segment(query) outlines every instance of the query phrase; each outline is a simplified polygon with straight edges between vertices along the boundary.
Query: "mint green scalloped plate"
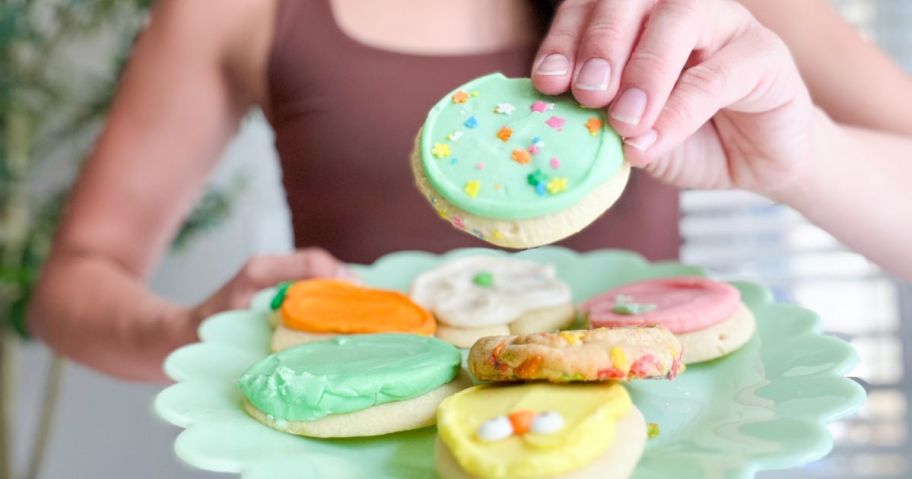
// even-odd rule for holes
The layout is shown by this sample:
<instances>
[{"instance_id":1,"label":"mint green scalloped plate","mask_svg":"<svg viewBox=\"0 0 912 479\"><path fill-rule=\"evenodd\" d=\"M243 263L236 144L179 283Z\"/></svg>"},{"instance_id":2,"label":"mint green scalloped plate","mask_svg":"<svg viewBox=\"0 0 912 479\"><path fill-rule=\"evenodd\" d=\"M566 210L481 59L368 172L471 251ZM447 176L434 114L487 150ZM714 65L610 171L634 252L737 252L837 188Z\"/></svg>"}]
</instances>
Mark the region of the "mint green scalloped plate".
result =
<instances>
[{"instance_id":1,"label":"mint green scalloped plate","mask_svg":"<svg viewBox=\"0 0 912 479\"><path fill-rule=\"evenodd\" d=\"M845 342L821 334L819 319L813 312L794 305L773 304L769 292L755 284L735 283L758 322L758 333L743 349L720 360L691 367L675 381L636 382L629 386L634 402L650 422L659 423L662 435L650 442L633 478L654 479L673 477L717 479L753 477L757 470L795 467L827 455L833 443L825 424L858 410L865 398L862 387L843 376L857 362L855 351ZM298 437L274 431L248 417L241 408L241 395L235 380L248 366L267 355L270 332L265 317L271 292L266 290L255 299L250 310L225 312L208 319L200 327L201 342L182 347L167 358L164 369L177 383L160 392L154 404L160 417L185 429L174 443L177 455L190 464L207 470L240 473L246 479L395 477L400 478L434 478L434 428L371 438L320 440ZM674 263L648 263L635 254L618 251L604 251L582 254L550 247L516 253L519 258L554 264L560 277L570 284L577 302L614 286L643 278L703 274L699 269ZM366 284L406 291L415 276L447 259L470 254L506 254L489 250L463 249L441 256L407 251L386 256L370 266L355 266Z\"/></svg>"}]
</instances>

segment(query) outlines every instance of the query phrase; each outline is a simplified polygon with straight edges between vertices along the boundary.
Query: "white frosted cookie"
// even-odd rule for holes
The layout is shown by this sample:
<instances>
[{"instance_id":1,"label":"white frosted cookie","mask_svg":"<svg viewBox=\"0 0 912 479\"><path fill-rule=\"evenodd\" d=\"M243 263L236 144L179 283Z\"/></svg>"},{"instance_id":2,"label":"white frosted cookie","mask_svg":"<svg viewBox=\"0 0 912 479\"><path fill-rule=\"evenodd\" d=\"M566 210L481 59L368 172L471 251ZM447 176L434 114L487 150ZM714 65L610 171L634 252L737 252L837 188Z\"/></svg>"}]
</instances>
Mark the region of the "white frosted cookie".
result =
<instances>
[{"instance_id":1,"label":"white frosted cookie","mask_svg":"<svg viewBox=\"0 0 912 479\"><path fill-rule=\"evenodd\" d=\"M570 326L575 319L576 312L575 307L570 303L561 305L533 310L525 313L509 324L510 334L515 335L522 335L540 332L553 332Z\"/></svg>"},{"instance_id":2,"label":"white frosted cookie","mask_svg":"<svg viewBox=\"0 0 912 479\"><path fill-rule=\"evenodd\" d=\"M646 280L620 286L584 302L581 306L581 310L591 328L604 328L656 325L664 325L676 336L683 346L683 360L686 365L712 360L726 355L740 348L749 341L756 331L756 323L753 314L741 301L740 292L729 284L701 277L678 277Z\"/></svg>"},{"instance_id":3,"label":"white frosted cookie","mask_svg":"<svg viewBox=\"0 0 912 479\"><path fill-rule=\"evenodd\" d=\"M569 286L557 277L553 267L529 261L497 256L469 256L450 260L418 276L413 283L410 295L415 302L432 312L438 323L437 336L461 347L469 347L480 337L509 334L515 330L533 332L553 331L571 325L576 317Z\"/></svg>"}]
</instances>

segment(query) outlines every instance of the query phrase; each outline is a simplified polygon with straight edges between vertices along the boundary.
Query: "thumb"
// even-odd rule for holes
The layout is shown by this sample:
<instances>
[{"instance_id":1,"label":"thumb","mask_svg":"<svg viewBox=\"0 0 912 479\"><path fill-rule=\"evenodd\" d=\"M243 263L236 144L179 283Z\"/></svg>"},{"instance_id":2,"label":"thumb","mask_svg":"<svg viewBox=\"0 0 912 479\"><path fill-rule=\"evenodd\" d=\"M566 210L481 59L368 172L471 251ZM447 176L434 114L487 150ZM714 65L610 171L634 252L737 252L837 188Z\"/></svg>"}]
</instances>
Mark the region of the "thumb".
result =
<instances>
[{"instance_id":1,"label":"thumb","mask_svg":"<svg viewBox=\"0 0 912 479\"><path fill-rule=\"evenodd\" d=\"M356 281L357 277L352 270L325 250L318 248L304 248L296 251L289 255L276 255L260 256L250 259L238 274L238 278L244 286L256 290L272 286L280 282L285 281L313 278L336 278Z\"/></svg>"}]
</instances>

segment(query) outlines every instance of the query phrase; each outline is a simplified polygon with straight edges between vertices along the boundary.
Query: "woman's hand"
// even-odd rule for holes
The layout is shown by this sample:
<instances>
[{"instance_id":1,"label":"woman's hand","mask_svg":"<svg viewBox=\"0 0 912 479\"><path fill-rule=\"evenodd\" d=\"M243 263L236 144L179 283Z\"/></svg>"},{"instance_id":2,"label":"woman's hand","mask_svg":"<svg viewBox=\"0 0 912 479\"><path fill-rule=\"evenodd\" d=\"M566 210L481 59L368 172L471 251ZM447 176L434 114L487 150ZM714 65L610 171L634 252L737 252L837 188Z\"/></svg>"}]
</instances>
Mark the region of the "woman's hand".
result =
<instances>
[{"instance_id":1,"label":"woman's hand","mask_svg":"<svg viewBox=\"0 0 912 479\"><path fill-rule=\"evenodd\" d=\"M571 91L581 104L595 108L607 107L611 124L625 139L625 155L632 165L643 167L660 179L685 188L742 188L770 195L790 186L809 167L814 107L786 46L778 37L755 20L748 11L732 0L567 0L562 3L534 61L532 77L536 88L549 95Z\"/></svg>"},{"instance_id":2,"label":"woman's hand","mask_svg":"<svg viewBox=\"0 0 912 479\"><path fill-rule=\"evenodd\" d=\"M193 310L192 315L195 319L200 320L222 311L247 308L253 296L259 291L285 281L322 277L345 279L351 281L358 281L357 276L345 265L323 249L315 248L306 248L287 255L261 256L250 259L230 281Z\"/></svg>"}]
</instances>

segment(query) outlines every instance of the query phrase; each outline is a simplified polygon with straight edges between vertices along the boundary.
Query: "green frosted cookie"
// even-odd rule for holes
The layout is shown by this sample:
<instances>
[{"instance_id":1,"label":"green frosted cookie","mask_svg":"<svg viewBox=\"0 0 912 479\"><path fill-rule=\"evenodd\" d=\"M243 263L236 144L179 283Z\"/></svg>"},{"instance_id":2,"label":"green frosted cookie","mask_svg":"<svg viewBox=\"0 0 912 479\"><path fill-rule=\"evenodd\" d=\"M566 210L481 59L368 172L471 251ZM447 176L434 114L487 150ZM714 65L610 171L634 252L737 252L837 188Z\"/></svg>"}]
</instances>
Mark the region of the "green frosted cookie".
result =
<instances>
[{"instance_id":1,"label":"green frosted cookie","mask_svg":"<svg viewBox=\"0 0 912 479\"><path fill-rule=\"evenodd\" d=\"M342 335L333 339L296 346L271 355L250 367L238 380L245 397L245 407L252 416L273 428L296 434L323 437L342 437L375 435L433 425L436 405L445 397L466 386L460 381L455 381L460 372L461 354L459 350L445 342L429 337L407 334Z\"/></svg>"},{"instance_id":2,"label":"green frosted cookie","mask_svg":"<svg viewBox=\"0 0 912 479\"><path fill-rule=\"evenodd\" d=\"M603 111L581 107L570 95L548 96L538 93L527 78L509 79L498 73L478 78L449 93L432 108L419 134L412 160L417 186L443 218L458 228L492 243L508 247L531 247L553 242L577 232L590 223L617 200L627 182L629 167L623 158L622 140L608 125Z\"/></svg>"}]
</instances>

